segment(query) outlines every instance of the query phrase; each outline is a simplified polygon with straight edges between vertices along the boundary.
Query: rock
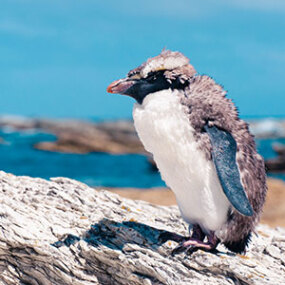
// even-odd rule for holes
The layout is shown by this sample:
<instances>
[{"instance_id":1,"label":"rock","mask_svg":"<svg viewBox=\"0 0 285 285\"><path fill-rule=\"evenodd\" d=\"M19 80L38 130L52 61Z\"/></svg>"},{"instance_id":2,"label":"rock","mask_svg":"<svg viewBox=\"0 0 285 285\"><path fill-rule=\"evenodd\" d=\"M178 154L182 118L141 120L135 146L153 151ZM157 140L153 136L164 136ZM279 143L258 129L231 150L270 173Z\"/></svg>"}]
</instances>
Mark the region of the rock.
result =
<instances>
[{"instance_id":1,"label":"rock","mask_svg":"<svg viewBox=\"0 0 285 285\"><path fill-rule=\"evenodd\" d=\"M34 145L34 148L41 150L57 152L85 154L92 152L104 152L114 154L120 154L135 153L147 155L151 170L157 171L156 165L150 154L146 152L139 139L133 125L133 121L119 121L95 123L90 121L74 120L60 120L29 118L21 117L5 116L0 118L0 128L7 128L15 130L24 130L33 129L54 134L58 138L54 141L40 142ZM257 138L276 138L285 137L285 121L279 120L268 119L264 120L250 121L250 128ZM268 171L285 171L285 157L280 155L277 159L266 160L266 164ZM284 153L284 149L280 150L277 145L277 151Z\"/></svg>"},{"instance_id":2,"label":"rock","mask_svg":"<svg viewBox=\"0 0 285 285\"><path fill-rule=\"evenodd\" d=\"M131 122L123 121L96 124L91 122L81 121L74 121L70 120L66 121L42 121L38 124L39 128L57 135L57 140L54 142L42 142L35 145L35 148L43 150L56 151L62 152L77 153L104 152L116 154L129 153L146 153L138 138Z\"/></svg>"},{"instance_id":3,"label":"rock","mask_svg":"<svg viewBox=\"0 0 285 285\"><path fill-rule=\"evenodd\" d=\"M20 130L35 129L56 135L57 139L56 141L48 142L40 142L34 145L36 149L61 152L72 153L106 152L115 154L132 153L146 153L136 133L132 121L120 121L97 123L80 120L72 120L32 119L17 117L0 117L0 127L16 130Z\"/></svg>"},{"instance_id":4,"label":"rock","mask_svg":"<svg viewBox=\"0 0 285 285\"><path fill-rule=\"evenodd\" d=\"M187 235L187 225L182 221L177 206L165 207L152 205L146 202L125 199L106 191L97 191L79 182L64 178L54 178L49 181L26 177L17 177L0 171L0 196L1 203L0 212L0 284L148 284L285 284L285 278L285 230L281 228L273 229L263 225L258 226L258 236L254 235L247 256L230 254L223 246L218 246L219 254L214 254L198 251L190 256L182 254L173 257L169 254L175 246L175 242L168 242L162 245L158 241L158 237L162 230L175 232Z\"/></svg>"},{"instance_id":5,"label":"rock","mask_svg":"<svg viewBox=\"0 0 285 285\"><path fill-rule=\"evenodd\" d=\"M273 148L276 153L281 156L285 156L285 144L284 144L277 143L273 145Z\"/></svg>"},{"instance_id":6,"label":"rock","mask_svg":"<svg viewBox=\"0 0 285 285\"><path fill-rule=\"evenodd\" d=\"M271 172L285 172L285 145L281 144L274 144L273 147L274 151L276 152L278 156L275 158L266 160L265 163L267 170Z\"/></svg>"},{"instance_id":7,"label":"rock","mask_svg":"<svg viewBox=\"0 0 285 285\"><path fill-rule=\"evenodd\" d=\"M255 120L251 120L249 121L250 129L257 139L258 138L284 138L285 136L285 120L279 119L270 118L266 118L266 119Z\"/></svg>"},{"instance_id":8,"label":"rock","mask_svg":"<svg viewBox=\"0 0 285 285\"><path fill-rule=\"evenodd\" d=\"M275 172L273 173L280 172L284 172L285 170L285 157L281 156L273 159L269 159L265 161L265 165L268 172Z\"/></svg>"}]
</instances>

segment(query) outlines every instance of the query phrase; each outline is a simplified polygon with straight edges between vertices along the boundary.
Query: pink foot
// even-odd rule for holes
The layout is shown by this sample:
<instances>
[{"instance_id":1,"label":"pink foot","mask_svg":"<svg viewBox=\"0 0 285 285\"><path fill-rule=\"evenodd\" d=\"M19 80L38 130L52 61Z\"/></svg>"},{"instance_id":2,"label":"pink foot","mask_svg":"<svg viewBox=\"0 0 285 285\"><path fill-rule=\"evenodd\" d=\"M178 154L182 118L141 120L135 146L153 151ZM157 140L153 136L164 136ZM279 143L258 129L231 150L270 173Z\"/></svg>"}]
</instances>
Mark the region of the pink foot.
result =
<instances>
[{"instance_id":1,"label":"pink foot","mask_svg":"<svg viewBox=\"0 0 285 285\"><path fill-rule=\"evenodd\" d=\"M207 237L208 241L207 242L191 237L185 241L181 242L176 248L175 247L171 254L174 256L176 254L186 251L187 254L190 254L200 249L204 251L212 252L216 252L216 248L219 242L218 238L214 235L214 232L211 232Z\"/></svg>"},{"instance_id":2,"label":"pink foot","mask_svg":"<svg viewBox=\"0 0 285 285\"><path fill-rule=\"evenodd\" d=\"M215 236L214 232L210 232L209 234L205 235L200 226L196 224L196 225L193 226L192 233L191 237L185 237L181 235L174 233L168 232L166 231L161 233L159 237L159 241L162 243L166 242L168 240L172 240L179 243L179 245L172 251L172 255L173 255L186 251L188 255L189 254L193 253L199 249L210 252L217 252L216 248L219 242L219 239ZM206 235L207 237L207 242L204 242L204 239Z\"/></svg>"}]
</instances>

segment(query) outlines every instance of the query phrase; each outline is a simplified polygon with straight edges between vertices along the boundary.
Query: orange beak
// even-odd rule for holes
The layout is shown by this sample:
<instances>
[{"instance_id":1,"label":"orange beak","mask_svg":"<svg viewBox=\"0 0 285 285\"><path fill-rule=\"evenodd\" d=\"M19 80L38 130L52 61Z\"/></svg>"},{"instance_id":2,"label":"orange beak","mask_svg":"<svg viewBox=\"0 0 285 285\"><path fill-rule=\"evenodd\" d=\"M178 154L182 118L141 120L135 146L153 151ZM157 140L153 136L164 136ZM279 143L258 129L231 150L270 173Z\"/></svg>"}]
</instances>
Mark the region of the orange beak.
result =
<instances>
[{"instance_id":1,"label":"orange beak","mask_svg":"<svg viewBox=\"0 0 285 285\"><path fill-rule=\"evenodd\" d=\"M134 83L134 81L127 79L120 79L111 83L107 88L107 92L109 93L124 94L126 90L128 90Z\"/></svg>"}]
</instances>

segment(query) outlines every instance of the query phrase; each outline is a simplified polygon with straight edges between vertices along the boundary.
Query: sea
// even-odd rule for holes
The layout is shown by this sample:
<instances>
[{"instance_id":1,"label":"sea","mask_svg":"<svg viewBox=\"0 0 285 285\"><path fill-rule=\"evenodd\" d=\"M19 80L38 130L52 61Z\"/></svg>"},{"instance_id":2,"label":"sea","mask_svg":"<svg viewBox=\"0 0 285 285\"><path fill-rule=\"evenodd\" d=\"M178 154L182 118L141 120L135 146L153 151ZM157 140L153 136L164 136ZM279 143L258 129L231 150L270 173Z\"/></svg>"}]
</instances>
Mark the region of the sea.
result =
<instances>
[{"instance_id":1,"label":"sea","mask_svg":"<svg viewBox=\"0 0 285 285\"><path fill-rule=\"evenodd\" d=\"M0 129L0 138L4 138L0 146L0 170L17 175L21 175L48 179L51 177L66 177L78 180L91 186L147 188L166 186L160 177L160 174L152 168L144 155L134 154L113 155L105 153L73 154L51 152L34 149L33 145L42 141L53 141L57 139L54 135L33 130L18 131L11 129ZM275 139L257 139L256 142L259 153L266 159L277 156L271 146L276 143L285 144L285 138L277 138ZM285 173L273 174L269 173L268 176L283 179L285 182Z\"/></svg>"}]
</instances>

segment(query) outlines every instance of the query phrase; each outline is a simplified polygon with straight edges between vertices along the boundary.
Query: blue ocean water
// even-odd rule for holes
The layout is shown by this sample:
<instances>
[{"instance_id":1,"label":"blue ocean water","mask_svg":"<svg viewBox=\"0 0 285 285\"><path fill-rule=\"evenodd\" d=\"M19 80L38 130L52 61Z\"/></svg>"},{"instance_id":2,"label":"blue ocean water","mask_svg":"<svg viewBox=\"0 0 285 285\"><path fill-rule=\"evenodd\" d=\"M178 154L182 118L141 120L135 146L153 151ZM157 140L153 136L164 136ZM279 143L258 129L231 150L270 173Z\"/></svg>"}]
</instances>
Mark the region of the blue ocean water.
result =
<instances>
[{"instance_id":1,"label":"blue ocean water","mask_svg":"<svg viewBox=\"0 0 285 285\"><path fill-rule=\"evenodd\" d=\"M133 154L119 155L111 155L103 153L79 154L71 154L48 152L34 149L33 145L41 141L52 141L56 139L53 135L29 131L21 132L6 131L0 130L0 137L4 138L4 143L0 145L0 170L19 175L25 175L33 177L47 178L60 176L67 177L81 181L91 186L126 187L133 187L146 188L160 186L164 185L158 173L152 171L146 157L142 155Z\"/></svg>"},{"instance_id":2,"label":"blue ocean water","mask_svg":"<svg viewBox=\"0 0 285 285\"><path fill-rule=\"evenodd\" d=\"M273 149L272 146L276 144L280 144L285 145L285 138L276 138L272 139L258 139L256 140L257 148L258 152L265 158L263 159L270 159L276 157L276 154ZM284 172L282 173L268 173L268 176L281 179L285 181L285 174Z\"/></svg>"},{"instance_id":3,"label":"blue ocean water","mask_svg":"<svg viewBox=\"0 0 285 285\"><path fill-rule=\"evenodd\" d=\"M54 135L32 131L25 131L17 132L8 129L0 130L0 137L4 138L4 143L0 145L0 170L19 175L25 175L33 177L49 178L59 176L67 177L81 181L91 186L122 187L130 187L147 188L159 186L166 186L161 179L159 173L152 170L145 156L133 154L121 155L113 155L101 153L81 154L69 154L41 151L33 148L34 144L41 141L52 141L56 139ZM285 143L285 139L264 139L256 141L260 153L266 158L270 158L276 156L271 147L273 143ZM285 174L270 175L285 180Z\"/></svg>"}]
</instances>

